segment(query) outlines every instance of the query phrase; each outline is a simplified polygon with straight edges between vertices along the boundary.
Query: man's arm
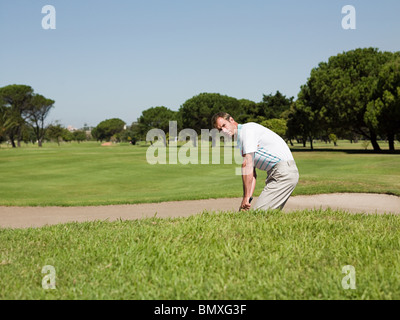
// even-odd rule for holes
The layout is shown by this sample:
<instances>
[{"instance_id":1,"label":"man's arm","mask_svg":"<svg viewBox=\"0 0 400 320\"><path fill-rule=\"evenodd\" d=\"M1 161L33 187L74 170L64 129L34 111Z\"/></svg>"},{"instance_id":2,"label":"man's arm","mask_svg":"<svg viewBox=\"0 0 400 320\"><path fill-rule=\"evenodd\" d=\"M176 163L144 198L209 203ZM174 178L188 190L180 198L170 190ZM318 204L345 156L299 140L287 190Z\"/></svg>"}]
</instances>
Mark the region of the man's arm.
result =
<instances>
[{"instance_id":1,"label":"man's arm","mask_svg":"<svg viewBox=\"0 0 400 320\"><path fill-rule=\"evenodd\" d=\"M256 179L257 177L256 170L257 169L253 168L253 176L251 190L251 197L254 193L254 192L256 186Z\"/></svg>"},{"instance_id":2,"label":"man's arm","mask_svg":"<svg viewBox=\"0 0 400 320\"><path fill-rule=\"evenodd\" d=\"M251 154L246 154L244 157L244 161L242 165L242 170L243 192L243 199L240 208L240 210L246 210L250 209L251 205L250 203L250 199L253 195L256 183L256 174L255 169L253 163L253 155Z\"/></svg>"}]
</instances>

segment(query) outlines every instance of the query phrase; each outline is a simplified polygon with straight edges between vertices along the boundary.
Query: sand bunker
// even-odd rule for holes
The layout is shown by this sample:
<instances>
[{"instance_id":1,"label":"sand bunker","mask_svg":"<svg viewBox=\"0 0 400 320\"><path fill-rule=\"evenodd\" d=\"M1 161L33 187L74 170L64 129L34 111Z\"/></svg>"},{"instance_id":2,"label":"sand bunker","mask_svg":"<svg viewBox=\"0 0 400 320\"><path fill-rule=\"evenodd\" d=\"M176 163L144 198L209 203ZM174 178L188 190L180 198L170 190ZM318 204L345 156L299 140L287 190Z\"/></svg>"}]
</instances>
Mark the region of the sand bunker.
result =
<instances>
[{"instance_id":1,"label":"sand bunker","mask_svg":"<svg viewBox=\"0 0 400 320\"><path fill-rule=\"evenodd\" d=\"M106 220L110 221L117 220L137 219L156 216L161 218L172 217L185 217L200 213L205 210L212 211L227 211L232 210L237 211L241 202L241 198L230 198L228 199L216 199L185 201L176 201L159 203L124 205L73 207L0 207L0 227L7 228L18 228L37 227L69 222L79 222L99 220ZM326 194L305 196L305 195L290 197L284 209L284 213L299 209L328 208L345 210L351 213L386 214L391 213L400 215L400 197L380 194L363 194L344 193L340 194Z\"/></svg>"}]
</instances>

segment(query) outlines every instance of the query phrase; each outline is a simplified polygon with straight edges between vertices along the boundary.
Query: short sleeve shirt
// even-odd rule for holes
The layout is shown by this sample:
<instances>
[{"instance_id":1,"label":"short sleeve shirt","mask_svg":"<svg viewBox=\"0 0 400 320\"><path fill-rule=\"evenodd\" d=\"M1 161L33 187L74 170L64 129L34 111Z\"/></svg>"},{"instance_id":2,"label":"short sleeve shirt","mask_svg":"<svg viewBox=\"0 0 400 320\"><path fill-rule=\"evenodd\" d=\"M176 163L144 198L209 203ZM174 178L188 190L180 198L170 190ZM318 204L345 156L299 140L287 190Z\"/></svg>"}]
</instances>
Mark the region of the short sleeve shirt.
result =
<instances>
[{"instance_id":1,"label":"short sleeve shirt","mask_svg":"<svg viewBox=\"0 0 400 320\"><path fill-rule=\"evenodd\" d=\"M237 144L243 156L247 154L254 154L254 166L261 170L268 171L272 169L275 165L281 161L285 161L294 160L291 152L286 142L278 135L269 129L256 123L251 122L246 124L238 124Z\"/></svg>"}]
</instances>

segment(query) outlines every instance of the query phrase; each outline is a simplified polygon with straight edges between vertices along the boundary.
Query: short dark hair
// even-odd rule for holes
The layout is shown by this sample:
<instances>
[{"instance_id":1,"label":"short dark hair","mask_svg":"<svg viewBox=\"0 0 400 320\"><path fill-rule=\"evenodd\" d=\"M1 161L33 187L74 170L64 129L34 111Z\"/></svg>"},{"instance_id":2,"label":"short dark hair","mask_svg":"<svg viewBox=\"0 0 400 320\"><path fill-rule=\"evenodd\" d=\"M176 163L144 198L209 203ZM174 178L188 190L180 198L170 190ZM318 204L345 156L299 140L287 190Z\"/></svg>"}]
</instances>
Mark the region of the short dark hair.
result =
<instances>
[{"instance_id":1,"label":"short dark hair","mask_svg":"<svg viewBox=\"0 0 400 320\"><path fill-rule=\"evenodd\" d=\"M225 112L218 112L212 117L211 122L212 128L216 128L217 124L217 122L218 118L222 118L228 121L229 121L231 117L232 119L231 115Z\"/></svg>"}]
</instances>

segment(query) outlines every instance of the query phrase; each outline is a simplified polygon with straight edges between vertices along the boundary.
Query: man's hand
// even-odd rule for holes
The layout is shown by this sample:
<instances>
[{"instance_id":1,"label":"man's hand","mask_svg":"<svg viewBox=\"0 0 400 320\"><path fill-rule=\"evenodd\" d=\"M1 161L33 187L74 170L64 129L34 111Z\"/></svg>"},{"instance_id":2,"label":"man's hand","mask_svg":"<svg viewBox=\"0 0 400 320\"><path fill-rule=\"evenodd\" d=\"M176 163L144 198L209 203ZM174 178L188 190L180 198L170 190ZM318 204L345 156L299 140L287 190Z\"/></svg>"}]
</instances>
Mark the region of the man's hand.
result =
<instances>
[{"instance_id":1,"label":"man's hand","mask_svg":"<svg viewBox=\"0 0 400 320\"><path fill-rule=\"evenodd\" d=\"M244 160L242 166L242 170L243 192L243 199L239 211L246 211L250 209L251 205L250 203L252 198L252 195L254 191L256 180L256 176L255 169L253 165L253 154L244 154Z\"/></svg>"},{"instance_id":2,"label":"man's hand","mask_svg":"<svg viewBox=\"0 0 400 320\"><path fill-rule=\"evenodd\" d=\"M251 202L253 198L251 197L249 198L243 198L241 205L239 209L239 211L246 211L250 209L251 207Z\"/></svg>"}]
</instances>

